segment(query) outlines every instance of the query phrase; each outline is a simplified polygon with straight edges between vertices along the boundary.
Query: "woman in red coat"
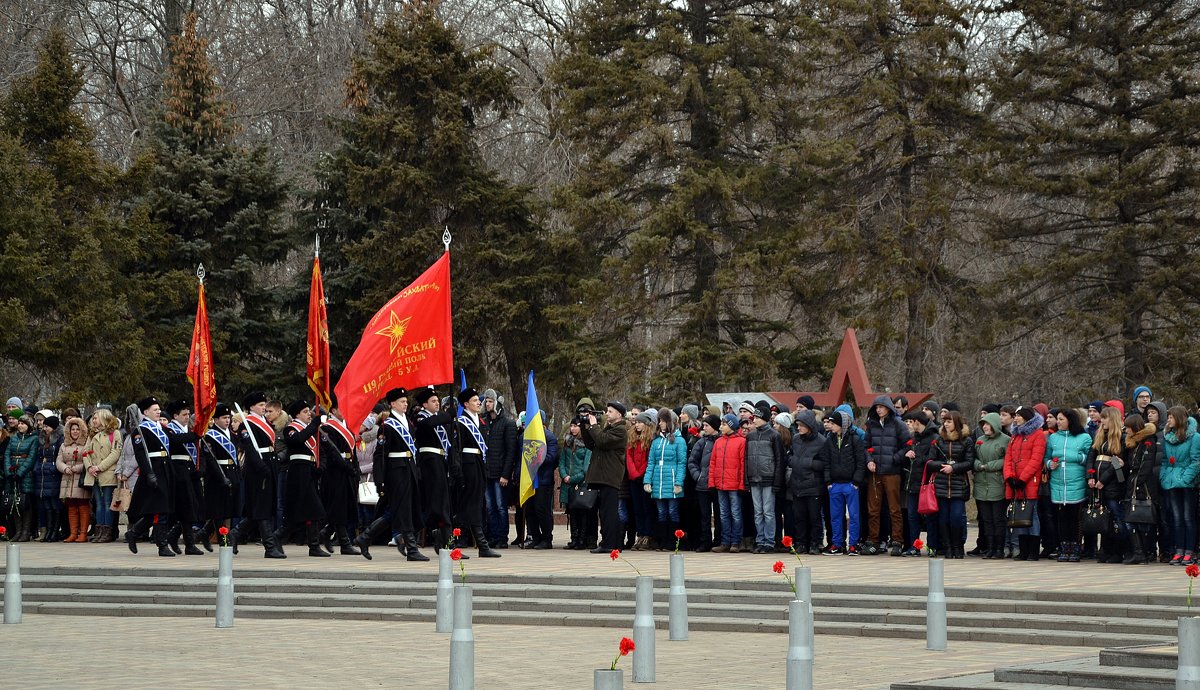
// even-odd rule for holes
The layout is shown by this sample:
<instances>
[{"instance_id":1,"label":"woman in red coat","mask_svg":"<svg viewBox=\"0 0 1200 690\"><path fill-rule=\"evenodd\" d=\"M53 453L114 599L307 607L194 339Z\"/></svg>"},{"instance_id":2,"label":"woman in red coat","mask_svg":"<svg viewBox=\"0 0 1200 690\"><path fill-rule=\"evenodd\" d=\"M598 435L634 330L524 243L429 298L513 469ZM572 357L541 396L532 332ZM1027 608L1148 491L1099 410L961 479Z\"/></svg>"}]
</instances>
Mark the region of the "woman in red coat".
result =
<instances>
[{"instance_id":1,"label":"woman in red coat","mask_svg":"<svg viewBox=\"0 0 1200 690\"><path fill-rule=\"evenodd\" d=\"M1027 500L1036 505L1046 445L1045 436L1042 431L1045 423L1044 417L1031 407L1021 406L1015 411L1012 438L1005 453L1004 476L1006 485L1005 494L1007 500ZM1016 560L1037 560L1040 528L1036 507L1032 512L1032 526L1012 529L1013 535L1018 537L1019 551Z\"/></svg>"}]
</instances>

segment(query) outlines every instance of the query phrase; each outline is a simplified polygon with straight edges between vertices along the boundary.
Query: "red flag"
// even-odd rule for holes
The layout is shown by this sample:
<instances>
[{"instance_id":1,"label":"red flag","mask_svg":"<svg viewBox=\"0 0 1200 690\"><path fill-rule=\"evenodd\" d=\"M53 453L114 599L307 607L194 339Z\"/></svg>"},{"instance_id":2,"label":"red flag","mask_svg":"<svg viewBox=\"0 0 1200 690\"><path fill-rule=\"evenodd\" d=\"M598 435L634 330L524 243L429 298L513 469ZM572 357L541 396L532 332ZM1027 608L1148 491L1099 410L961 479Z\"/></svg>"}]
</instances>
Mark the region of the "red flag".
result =
<instances>
[{"instance_id":1,"label":"red flag","mask_svg":"<svg viewBox=\"0 0 1200 690\"><path fill-rule=\"evenodd\" d=\"M340 409L350 430L357 430L371 408L389 390L396 387L414 388L453 382L453 365L449 252L445 252L426 272L386 303L368 323L359 345L335 387Z\"/></svg>"},{"instance_id":2,"label":"red flag","mask_svg":"<svg viewBox=\"0 0 1200 690\"><path fill-rule=\"evenodd\" d=\"M209 324L203 282L199 287L199 297L186 375L193 386L193 394L194 402L193 431L201 435L205 433L217 405L217 394L213 363Z\"/></svg>"},{"instance_id":3,"label":"red flag","mask_svg":"<svg viewBox=\"0 0 1200 690\"><path fill-rule=\"evenodd\" d=\"M330 383L329 379L330 369L329 336L325 297L320 269L319 257L314 257L313 268L310 291L307 344L307 380L316 397L316 402L327 411L330 406Z\"/></svg>"}]
</instances>

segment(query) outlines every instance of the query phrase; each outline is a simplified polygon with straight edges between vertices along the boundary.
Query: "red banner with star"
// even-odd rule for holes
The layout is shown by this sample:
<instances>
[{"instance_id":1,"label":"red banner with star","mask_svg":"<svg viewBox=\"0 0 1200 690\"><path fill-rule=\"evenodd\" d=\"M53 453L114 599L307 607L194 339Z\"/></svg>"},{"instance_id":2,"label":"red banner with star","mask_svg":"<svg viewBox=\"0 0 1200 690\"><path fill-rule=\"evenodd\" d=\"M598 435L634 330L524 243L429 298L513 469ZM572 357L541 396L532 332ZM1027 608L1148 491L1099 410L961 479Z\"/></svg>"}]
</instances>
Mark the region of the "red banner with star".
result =
<instances>
[{"instance_id":1,"label":"red banner with star","mask_svg":"<svg viewBox=\"0 0 1200 690\"><path fill-rule=\"evenodd\" d=\"M394 387L410 389L453 382L453 368L450 275L450 254L446 252L427 271L387 302L368 322L360 342L335 387L338 403L347 425L352 431L357 430L375 403Z\"/></svg>"}]
</instances>

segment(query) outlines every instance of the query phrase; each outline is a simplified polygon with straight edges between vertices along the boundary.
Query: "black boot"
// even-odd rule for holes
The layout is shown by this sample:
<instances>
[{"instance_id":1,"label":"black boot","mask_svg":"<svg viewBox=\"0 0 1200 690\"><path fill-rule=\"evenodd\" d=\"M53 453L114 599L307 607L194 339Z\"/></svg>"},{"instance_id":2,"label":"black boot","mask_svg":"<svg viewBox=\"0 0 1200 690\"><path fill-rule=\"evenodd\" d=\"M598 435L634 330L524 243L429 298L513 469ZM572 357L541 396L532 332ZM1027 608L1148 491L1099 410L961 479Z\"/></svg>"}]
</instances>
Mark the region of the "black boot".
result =
<instances>
[{"instance_id":1,"label":"black boot","mask_svg":"<svg viewBox=\"0 0 1200 690\"><path fill-rule=\"evenodd\" d=\"M497 558L502 556L490 547L481 527L476 525L471 525L471 532L478 548L479 556L483 558Z\"/></svg>"},{"instance_id":2,"label":"black boot","mask_svg":"<svg viewBox=\"0 0 1200 690\"><path fill-rule=\"evenodd\" d=\"M142 516L135 521L128 525L125 536L125 540L130 551L134 554L138 554L138 548L137 543L150 523L151 519L149 516Z\"/></svg>"},{"instance_id":3,"label":"black boot","mask_svg":"<svg viewBox=\"0 0 1200 690\"><path fill-rule=\"evenodd\" d=\"M962 541L962 530L958 527L950 527L948 530L949 534L948 557L952 559L962 559L964 548Z\"/></svg>"},{"instance_id":4,"label":"black boot","mask_svg":"<svg viewBox=\"0 0 1200 690\"><path fill-rule=\"evenodd\" d=\"M376 536L389 526L390 522L387 518L381 517L376 519L353 541L354 545L360 549L362 556L368 560L372 560L369 549Z\"/></svg>"},{"instance_id":5,"label":"black boot","mask_svg":"<svg viewBox=\"0 0 1200 690\"><path fill-rule=\"evenodd\" d=\"M1130 545L1129 554L1121 563L1126 565L1133 564L1143 564L1147 562L1141 537L1139 533L1135 531L1129 535L1129 539Z\"/></svg>"},{"instance_id":6,"label":"black boot","mask_svg":"<svg viewBox=\"0 0 1200 690\"><path fill-rule=\"evenodd\" d=\"M194 541L199 543L205 550L211 553L213 550L211 544L211 537L214 531L214 521L206 522L201 529L196 530L193 537Z\"/></svg>"},{"instance_id":7,"label":"black boot","mask_svg":"<svg viewBox=\"0 0 1200 690\"><path fill-rule=\"evenodd\" d=\"M426 562L430 560L429 558L420 552L416 536L413 532L402 535L402 539L405 546L405 553L408 561L413 562Z\"/></svg>"},{"instance_id":8,"label":"black boot","mask_svg":"<svg viewBox=\"0 0 1200 690\"><path fill-rule=\"evenodd\" d=\"M273 523L268 519L259 520L259 528L262 544L264 548L264 558L279 559L285 559L286 555L281 546L281 543L275 535L271 525Z\"/></svg>"},{"instance_id":9,"label":"black boot","mask_svg":"<svg viewBox=\"0 0 1200 690\"><path fill-rule=\"evenodd\" d=\"M247 521L243 520L229 530L227 537L228 543L231 547L234 555L238 555L238 544L242 539L242 535L239 527Z\"/></svg>"},{"instance_id":10,"label":"black boot","mask_svg":"<svg viewBox=\"0 0 1200 690\"><path fill-rule=\"evenodd\" d=\"M181 523L180 528L183 538L185 546L184 553L187 555L203 555L204 552L199 549L196 544L195 532L190 525L182 525Z\"/></svg>"},{"instance_id":11,"label":"black boot","mask_svg":"<svg viewBox=\"0 0 1200 690\"><path fill-rule=\"evenodd\" d=\"M319 540L324 549L330 554L334 554L334 542L337 533L336 528L332 525L326 525L319 533Z\"/></svg>"},{"instance_id":12,"label":"black boot","mask_svg":"<svg viewBox=\"0 0 1200 690\"><path fill-rule=\"evenodd\" d=\"M1019 535L1017 536L1018 546L1018 551L1016 555L1014 555L1013 560L1026 561L1028 560L1028 536Z\"/></svg>"},{"instance_id":13,"label":"black boot","mask_svg":"<svg viewBox=\"0 0 1200 690\"><path fill-rule=\"evenodd\" d=\"M440 551L446 543L446 531L442 528L434 528L429 531L429 537L436 554L440 554Z\"/></svg>"},{"instance_id":14,"label":"black boot","mask_svg":"<svg viewBox=\"0 0 1200 690\"><path fill-rule=\"evenodd\" d=\"M173 557L177 554L170 546L169 540L171 528L160 522L154 526L152 533L152 539L158 547L158 555L161 557Z\"/></svg>"},{"instance_id":15,"label":"black boot","mask_svg":"<svg viewBox=\"0 0 1200 690\"><path fill-rule=\"evenodd\" d=\"M336 536L341 555L361 555L361 551L354 547L346 527L343 525L336 528Z\"/></svg>"},{"instance_id":16,"label":"black boot","mask_svg":"<svg viewBox=\"0 0 1200 690\"><path fill-rule=\"evenodd\" d=\"M178 542L183 530L181 522L176 522L170 527L166 537L169 546L176 555L182 554L182 550Z\"/></svg>"},{"instance_id":17,"label":"black boot","mask_svg":"<svg viewBox=\"0 0 1200 690\"><path fill-rule=\"evenodd\" d=\"M1040 536L1028 536L1029 546L1027 547L1028 553L1027 561L1035 561L1039 560L1039 548Z\"/></svg>"},{"instance_id":18,"label":"black boot","mask_svg":"<svg viewBox=\"0 0 1200 690\"><path fill-rule=\"evenodd\" d=\"M330 557L331 554L325 551L321 545L322 531L319 525L310 523L306 525L306 536L308 548L308 555L311 557Z\"/></svg>"}]
</instances>

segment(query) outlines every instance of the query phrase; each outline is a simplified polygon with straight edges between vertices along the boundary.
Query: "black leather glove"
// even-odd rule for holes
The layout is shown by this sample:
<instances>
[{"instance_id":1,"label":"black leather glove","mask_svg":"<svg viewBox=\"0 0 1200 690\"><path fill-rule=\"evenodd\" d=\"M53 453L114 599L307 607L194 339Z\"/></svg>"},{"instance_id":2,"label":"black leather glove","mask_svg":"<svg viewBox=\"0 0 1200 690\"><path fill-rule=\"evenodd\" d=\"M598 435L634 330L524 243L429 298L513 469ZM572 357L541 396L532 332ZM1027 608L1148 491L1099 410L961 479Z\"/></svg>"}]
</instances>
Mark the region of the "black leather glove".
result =
<instances>
[{"instance_id":1,"label":"black leather glove","mask_svg":"<svg viewBox=\"0 0 1200 690\"><path fill-rule=\"evenodd\" d=\"M233 486L231 482L227 477L223 477L222 479L223 483L225 489L229 489Z\"/></svg>"},{"instance_id":2,"label":"black leather glove","mask_svg":"<svg viewBox=\"0 0 1200 690\"><path fill-rule=\"evenodd\" d=\"M147 475L146 479L151 487L152 488L158 488L158 480L155 474L152 473Z\"/></svg>"}]
</instances>

